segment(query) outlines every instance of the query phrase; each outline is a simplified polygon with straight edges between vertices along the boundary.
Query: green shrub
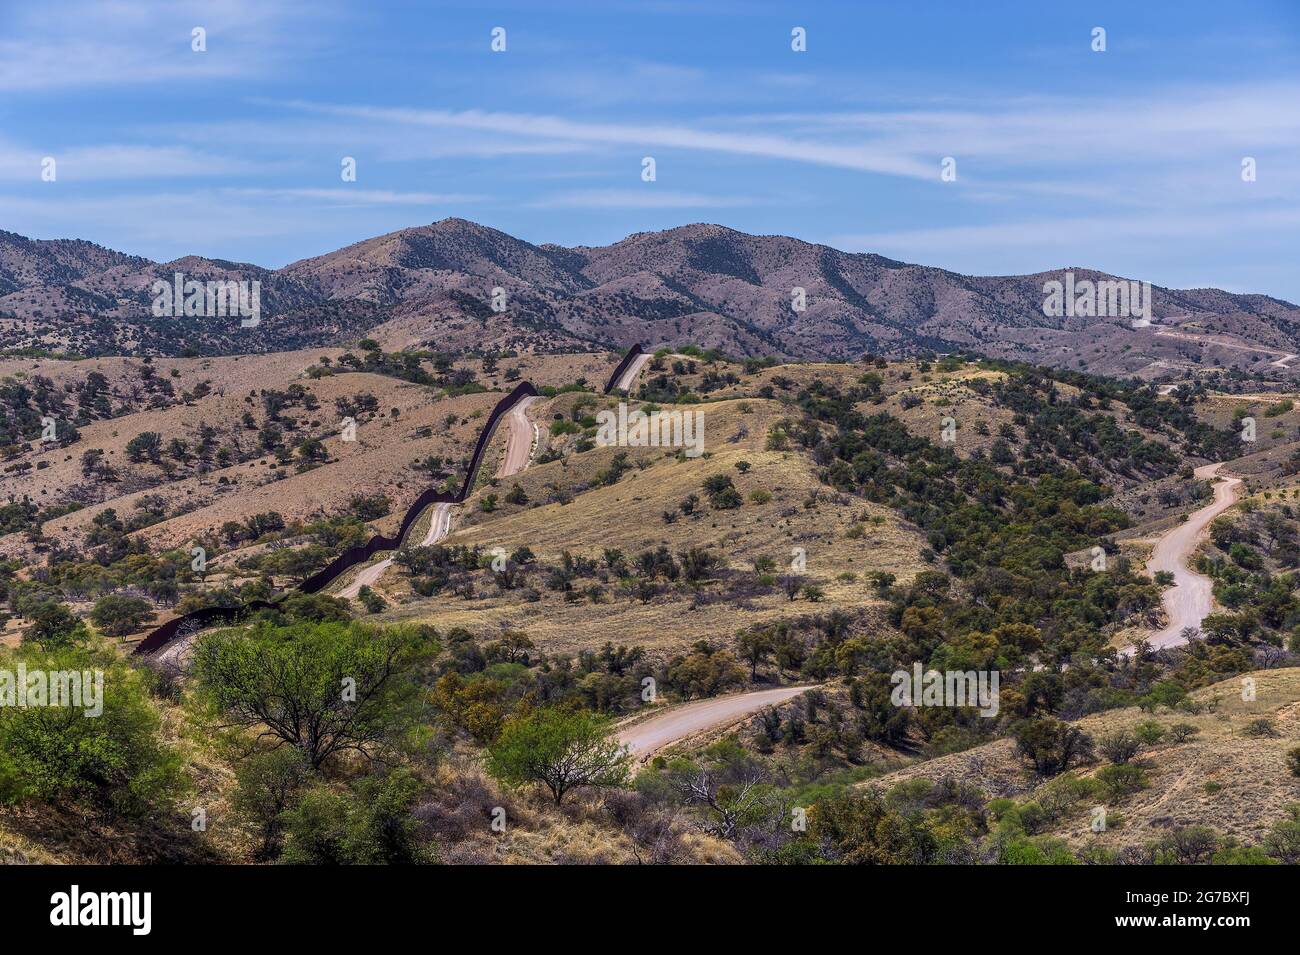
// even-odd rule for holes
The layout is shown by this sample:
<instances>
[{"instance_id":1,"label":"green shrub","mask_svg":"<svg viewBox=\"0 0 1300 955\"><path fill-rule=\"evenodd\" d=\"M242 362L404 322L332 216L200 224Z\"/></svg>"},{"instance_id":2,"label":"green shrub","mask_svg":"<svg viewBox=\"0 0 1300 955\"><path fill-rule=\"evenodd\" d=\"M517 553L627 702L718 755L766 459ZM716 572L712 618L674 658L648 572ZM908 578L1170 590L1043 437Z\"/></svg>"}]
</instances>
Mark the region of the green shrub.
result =
<instances>
[{"instance_id":1,"label":"green shrub","mask_svg":"<svg viewBox=\"0 0 1300 955\"><path fill-rule=\"evenodd\" d=\"M147 601L137 597L113 594L102 596L96 603L89 617L101 632L109 636L124 636L139 630L156 616L151 604Z\"/></svg>"},{"instance_id":2,"label":"green shrub","mask_svg":"<svg viewBox=\"0 0 1300 955\"><path fill-rule=\"evenodd\" d=\"M387 604L384 598L367 585L363 585L358 592L358 598L368 613L372 614L379 613L387 608Z\"/></svg>"},{"instance_id":3,"label":"green shrub","mask_svg":"<svg viewBox=\"0 0 1300 955\"><path fill-rule=\"evenodd\" d=\"M730 509L738 507L744 502L729 476L722 474L717 474L706 479L703 486L709 498L710 504L717 509Z\"/></svg>"},{"instance_id":4,"label":"green shrub","mask_svg":"<svg viewBox=\"0 0 1300 955\"><path fill-rule=\"evenodd\" d=\"M419 840L417 820L410 813L424 787L408 770L398 769L385 776L365 777L352 791L340 792L321 784L306 791L296 807L284 814L287 834L281 862L291 864L354 864L361 865L425 863L437 861L433 847Z\"/></svg>"},{"instance_id":5,"label":"green shrub","mask_svg":"<svg viewBox=\"0 0 1300 955\"><path fill-rule=\"evenodd\" d=\"M1136 737L1143 745L1150 746L1156 745L1165 735L1165 728L1158 722L1154 720L1145 720L1134 727L1133 732Z\"/></svg>"},{"instance_id":6,"label":"green shrub","mask_svg":"<svg viewBox=\"0 0 1300 955\"><path fill-rule=\"evenodd\" d=\"M1005 842L1000 846L999 857L1000 864L1009 865L1073 865L1077 862L1066 843L1060 839L1041 837L1036 839L1012 839Z\"/></svg>"},{"instance_id":7,"label":"green shrub","mask_svg":"<svg viewBox=\"0 0 1300 955\"><path fill-rule=\"evenodd\" d=\"M1096 777L1102 784L1111 798L1117 800L1140 790L1148 785L1143 768L1130 764L1113 764L1103 768L1097 772Z\"/></svg>"},{"instance_id":8,"label":"green shrub","mask_svg":"<svg viewBox=\"0 0 1300 955\"><path fill-rule=\"evenodd\" d=\"M1278 860L1270 857L1264 849L1258 846L1237 844L1233 843L1224 845L1214 852L1210 863L1214 865L1274 865L1279 864Z\"/></svg>"},{"instance_id":9,"label":"green shrub","mask_svg":"<svg viewBox=\"0 0 1300 955\"><path fill-rule=\"evenodd\" d=\"M1264 847L1269 856L1289 865L1300 864L1300 804L1291 804L1287 808L1291 818L1274 823L1264 840Z\"/></svg>"},{"instance_id":10,"label":"green shrub","mask_svg":"<svg viewBox=\"0 0 1300 955\"><path fill-rule=\"evenodd\" d=\"M231 801L232 807L254 830L262 841L257 858L264 860L275 858L279 853L288 811L297 804L299 792L310 777L310 768L299 750L285 746L255 754L239 765L235 773L238 787Z\"/></svg>"},{"instance_id":11,"label":"green shrub","mask_svg":"<svg viewBox=\"0 0 1300 955\"><path fill-rule=\"evenodd\" d=\"M0 706L0 800L11 804L35 801L54 803L85 798L133 816L168 810L188 787L178 755L160 739L161 717L148 692L145 674L107 653L78 648L44 653L21 651L0 656L0 666L11 671L21 660L29 672L91 673L91 680L83 680L83 701L90 709L68 705ZM95 684L94 671L101 671L97 703L89 687ZM98 716L88 717L86 712L103 708Z\"/></svg>"}]
</instances>

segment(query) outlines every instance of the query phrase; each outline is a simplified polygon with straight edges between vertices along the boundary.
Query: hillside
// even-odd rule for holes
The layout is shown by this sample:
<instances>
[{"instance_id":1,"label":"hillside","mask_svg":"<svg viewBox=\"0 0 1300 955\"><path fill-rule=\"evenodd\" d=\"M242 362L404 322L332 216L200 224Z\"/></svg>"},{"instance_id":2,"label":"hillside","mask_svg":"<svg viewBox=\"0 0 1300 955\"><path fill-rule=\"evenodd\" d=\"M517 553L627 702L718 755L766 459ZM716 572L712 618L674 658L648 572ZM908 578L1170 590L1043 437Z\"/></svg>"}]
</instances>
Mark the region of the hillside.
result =
<instances>
[{"instance_id":1,"label":"hillside","mask_svg":"<svg viewBox=\"0 0 1300 955\"><path fill-rule=\"evenodd\" d=\"M149 806L192 791L219 824L195 836L170 809L150 818L75 798L76 826L56 824L47 803L22 800L0 810L0 849L25 859L255 862L317 857L316 839L354 862L377 850L343 846L318 826L397 826L404 861L635 862L968 861L1153 860L1173 834L1200 836L1218 793L1242 787L1250 772L1271 773L1267 800L1237 800L1215 827L1215 850L1270 853L1291 804L1296 606L1288 591L1294 566L1294 410L1283 396L1229 396L1198 385L1166 397L1150 386L999 361L870 358L856 363L736 361L691 346L654 352L625 396L602 393L618 356L606 352L468 356L422 350L390 351L370 339L354 345L233 358L7 359L0 388L9 427L0 581L8 608L4 653L89 653L158 721L138 750ZM402 689L391 701L391 730L358 745L397 767L377 772L338 752L304 768L277 762L311 743L247 754L261 718L215 730L214 655L229 649L247 663L292 656L333 701L340 680L393 647ZM1204 492L1189 466L1241 454L1239 405L1265 423L1243 464L1253 498L1206 554L1242 571L1217 571L1216 595L1233 615L1205 624L1210 639L1128 661L1109 648L1120 638L1159 626L1161 584L1142 573L1140 540L1177 520ZM689 702L795 687L793 699L667 743L635 774L551 798L512 779L495 759L512 730L539 719L592 720L602 735L616 722L660 717ZM419 547L432 513L347 601L342 577L320 594L292 594L296 584L374 532L389 533L422 488L458 484L489 409L524 379L538 387L518 427L499 428L447 536ZM1012 751L1025 726L1067 727L1098 739L1140 722L1153 713L1164 730L1120 781L1094 757L1038 779ZM1002 674L1001 710L986 719L967 706L900 708L889 699L889 673L916 665ZM647 447L601 443L600 414L626 410L697 415L703 445ZM250 613L176 642L176 656L123 657L154 624L194 609L254 605ZM1075 812L1115 783L1113 831L1092 842ZM888 848L838 817L880 811L911 834ZM292 791L270 821L250 802L269 772L288 772ZM1262 690L1255 710L1213 699L1248 673ZM64 422L53 443L37 441L42 415ZM787 827L791 807L808 809L809 837ZM484 822L501 807L510 821L504 838ZM1096 546L1117 557L1099 572L1088 563ZM212 558L200 571L189 562L196 544ZM342 418L355 418L357 441L342 440ZM505 459L524 470L493 478Z\"/></svg>"},{"instance_id":2,"label":"hillside","mask_svg":"<svg viewBox=\"0 0 1300 955\"><path fill-rule=\"evenodd\" d=\"M1140 857L1143 847L1197 826L1248 845L1263 844L1275 824L1292 819L1288 807L1300 802L1300 779L1287 770L1286 754L1300 743L1300 669L1291 668L1253 673L1255 699L1243 701L1243 681L1238 678L1203 687L1175 706L1146 710L1131 706L1079 719L1074 725L1098 741L1118 732L1140 733L1153 722L1160 730L1159 737L1143 747L1132 763L1139 772L1123 788L1091 793L1081 789L1075 800L1066 799L1064 779L1043 780L1018 756L1013 740L1001 740L890 772L863 785L884 791L925 780L939 788L955 784L972 789L984 806L995 799L1009 799L1022 806L1031 802L1047 810L1030 828L1030 836L1062 839L1076 852L1099 849ZM1096 780L1108 761L1103 756L1075 771L1075 779ZM1093 809L1098 803L1107 807L1108 824L1104 832L1092 831Z\"/></svg>"},{"instance_id":3,"label":"hillside","mask_svg":"<svg viewBox=\"0 0 1300 955\"><path fill-rule=\"evenodd\" d=\"M605 247L538 246L463 219L447 219L377 237L276 270L194 257L158 264L77 241L40 241L0 232L0 347L86 354L176 355L187 349L215 355L336 345L367 332L390 347L543 352L623 348L645 340L672 346L691 343L733 355L840 361L868 352L897 357L924 351L966 351L1043 365L1163 379L1223 368L1252 379L1289 378L1297 366L1288 356L1300 331L1300 309L1267 296L1233 294L1213 289L1153 289L1153 325L1135 328L1129 319L1045 316L1043 286L1063 273L990 277L969 276L777 236L752 236L716 225L697 224L632 236ZM152 316L150 286L179 272L189 279L261 282L263 323L250 329L229 318L188 319ZM1078 281L1116 278L1072 266ZM805 308L792 308L794 289L803 289ZM494 310L493 288L505 295Z\"/></svg>"}]
</instances>

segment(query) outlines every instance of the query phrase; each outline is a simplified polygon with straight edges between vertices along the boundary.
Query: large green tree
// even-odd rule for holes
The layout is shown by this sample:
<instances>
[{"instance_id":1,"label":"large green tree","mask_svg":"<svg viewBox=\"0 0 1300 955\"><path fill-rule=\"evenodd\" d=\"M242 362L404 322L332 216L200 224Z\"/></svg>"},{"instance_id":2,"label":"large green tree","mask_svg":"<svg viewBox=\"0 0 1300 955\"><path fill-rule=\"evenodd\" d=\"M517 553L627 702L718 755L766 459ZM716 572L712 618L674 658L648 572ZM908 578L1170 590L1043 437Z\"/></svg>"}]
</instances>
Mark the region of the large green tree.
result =
<instances>
[{"instance_id":1,"label":"large green tree","mask_svg":"<svg viewBox=\"0 0 1300 955\"><path fill-rule=\"evenodd\" d=\"M96 603L91 614L91 620L103 633L112 636L124 636L138 630L155 617L152 605L147 601L137 597L115 594L109 594L100 598Z\"/></svg>"},{"instance_id":2,"label":"large green tree","mask_svg":"<svg viewBox=\"0 0 1300 955\"><path fill-rule=\"evenodd\" d=\"M540 709L508 720L488 754L488 769L495 777L512 787L538 782L548 789L557 805L561 804L566 794L579 787L615 787L623 785L628 779L630 757L625 747L610 737L608 722L592 713L551 707Z\"/></svg>"},{"instance_id":3,"label":"large green tree","mask_svg":"<svg viewBox=\"0 0 1300 955\"><path fill-rule=\"evenodd\" d=\"M223 725L258 729L260 737L296 746L315 770L334 755L350 752L372 757L398 742L402 734L418 720L424 668L438 650L436 641L427 629L415 627L377 628L358 624L306 621L280 627L264 623L249 630L226 630L202 638L195 649L194 670L200 698Z\"/></svg>"}]
</instances>

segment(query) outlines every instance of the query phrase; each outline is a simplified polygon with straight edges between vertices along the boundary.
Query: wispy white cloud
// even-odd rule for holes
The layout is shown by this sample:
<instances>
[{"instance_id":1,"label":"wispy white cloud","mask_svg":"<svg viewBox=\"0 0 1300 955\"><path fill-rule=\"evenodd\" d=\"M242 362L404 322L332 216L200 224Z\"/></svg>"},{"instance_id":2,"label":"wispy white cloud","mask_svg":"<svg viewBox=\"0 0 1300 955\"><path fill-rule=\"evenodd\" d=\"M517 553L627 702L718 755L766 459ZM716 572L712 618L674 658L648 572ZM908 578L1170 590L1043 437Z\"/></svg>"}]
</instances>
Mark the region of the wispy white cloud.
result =
<instances>
[{"instance_id":1,"label":"wispy white cloud","mask_svg":"<svg viewBox=\"0 0 1300 955\"><path fill-rule=\"evenodd\" d=\"M641 209L700 208L733 208L753 205L757 200L742 196L720 196L658 189L654 184L647 184L642 189L594 189L573 191L542 197L528 204L534 208L561 208L584 209L618 208Z\"/></svg>"},{"instance_id":2,"label":"wispy white cloud","mask_svg":"<svg viewBox=\"0 0 1300 955\"><path fill-rule=\"evenodd\" d=\"M333 0L321 0L306 6L274 0L223 0L222 4L167 0L73 0L59 4L56 10L44 4L5 4L6 38L0 38L0 91L24 92L171 82L209 81L268 73L288 54L308 46L308 36L331 18ZM207 52L196 52L191 47L192 30L198 26L206 30ZM294 45L278 42L289 31L295 36Z\"/></svg>"},{"instance_id":3,"label":"wispy white cloud","mask_svg":"<svg viewBox=\"0 0 1300 955\"><path fill-rule=\"evenodd\" d=\"M41 151L27 147L17 147L0 142L0 179L40 181L43 161L48 157L55 160L56 182L145 179L261 174L268 172L267 164L254 162L234 156L218 155L181 146L107 144Z\"/></svg>"},{"instance_id":4,"label":"wispy white cloud","mask_svg":"<svg viewBox=\"0 0 1300 955\"><path fill-rule=\"evenodd\" d=\"M374 162L408 162L455 158L492 158L518 156L548 156L590 151L586 143L528 140L470 130L419 129L382 122L353 121L344 124L333 118L310 119L297 112L288 116L278 113L278 105L254 97L246 102L252 106L277 111L267 118L143 124L135 128L138 135L156 139L163 138L206 146L215 143L231 143L262 152L305 154L308 148L333 151L337 156L351 155L367 166Z\"/></svg>"},{"instance_id":5,"label":"wispy white cloud","mask_svg":"<svg viewBox=\"0 0 1300 955\"><path fill-rule=\"evenodd\" d=\"M682 149L829 167L937 182L942 157L957 158L960 189L995 185L1002 193L1143 203L1150 195L1152 182L1178 183L1182 169L1203 167L1214 156L1222 160L1222 176L1204 173L1192 200L1207 198L1206 188L1229 191L1237 180L1235 163L1242 156L1282 157L1300 148L1300 83L1259 83L1224 88L1174 87L1139 98L1026 97L994 104L911 106L888 111L723 114L690 122L602 122L535 113L423 109L297 102L281 104L304 113L346 118L378 128L471 132L500 148L532 144L549 149L624 148L653 154L654 149ZM1274 186L1300 183L1294 164L1273 163ZM998 198L996 192L966 195L974 199Z\"/></svg>"},{"instance_id":6,"label":"wispy white cloud","mask_svg":"<svg viewBox=\"0 0 1300 955\"><path fill-rule=\"evenodd\" d=\"M381 205L438 205L480 202L490 198L482 195L449 193L407 192L387 190L371 190L343 187L332 188L232 188L221 190L225 195L259 199L294 201L310 200L344 206Z\"/></svg>"},{"instance_id":7,"label":"wispy white cloud","mask_svg":"<svg viewBox=\"0 0 1300 955\"><path fill-rule=\"evenodd\" d=\"M673 148L784 160L913 178L935 178L936 165L906 154L868 144L841 144L794 138L777 133L749 133L708 130L680 124L591 122L549 115L475 110L456 111L326 104L294 101L282 105L302 111L416 127L469 129L527 138L623 146L639 150Z\"/></svg>"},{"instance_id":8,"label":"wispy white cloud","mask_svg":"<svg viewBox=\"0 0 1300 955\"><path fill-rule=\"evenodd\" d=\"M744 114L731 120L738 129L763 129L782 124L801 137L837 142L846 137L866 137L878 149L924 161L929 157L954 156L959 173L953 197L1000 202L1018 195L1035 201L1080 199L1091 202L1148 205L1174 195L1187 206L1236 199L1240 193L1240 160L1248 155L1259 161L1260 177L1254 191L1293 196L1300 185L1300 169L1291 159L1300 147L1300 82L1259 82L1220 87L1179 85L1133 97L1038 96L959 106L950 101L934 108L906 107L889 111Z\"/></svg>"}]
</instances>

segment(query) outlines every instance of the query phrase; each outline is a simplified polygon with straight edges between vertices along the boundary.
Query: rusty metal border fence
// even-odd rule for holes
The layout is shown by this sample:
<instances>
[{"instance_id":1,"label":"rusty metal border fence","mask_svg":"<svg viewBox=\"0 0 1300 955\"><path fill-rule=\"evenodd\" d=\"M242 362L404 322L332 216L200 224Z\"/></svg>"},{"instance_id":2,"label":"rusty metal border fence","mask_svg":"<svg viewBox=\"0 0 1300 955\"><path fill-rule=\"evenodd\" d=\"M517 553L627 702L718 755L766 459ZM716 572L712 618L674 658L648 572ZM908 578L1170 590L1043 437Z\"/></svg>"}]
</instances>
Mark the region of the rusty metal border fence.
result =
<instances>
[{"instance_id":1,"label":"rusty metal border fence","mask_svg":"<svg viewBox=\"0 0 1300 955\"><path fill-rule=\"evenodd\" d=\"M408 509L396 536L375 535L365 544L346 549L324 568L307 578L292 591L285 591L269 601L252 601L236 607L205 607L168 621L151 631L133 650L133 654L149 654L164 646L184 630L190 632L219 623L232 624L248 613L271 608L292 593L315 594L347 570L367 561L378 552L398 549L412 526L426 507L439 503L462 504L472 490L483 456L500 419L522 399L539 395L531 382L523 382L496 404L480 433L462 486L455 494L428 487ZM645 350L638 343L630 349L616 367L604 390L608 394L626 369Z\"/></svg>"},{"instance_id":2,"label":"rusty metal border fence","mask_svg":"<svg viewBox=\"0 0 1300 955\"><path fill-rule=\"evenodd\" d=\"M639 344L634 344L615 368L604 389L604 393L608 394L613 391L616 384L621 376L637 357L644 353L644 348Z\"/></svg>"}]
</instances>

